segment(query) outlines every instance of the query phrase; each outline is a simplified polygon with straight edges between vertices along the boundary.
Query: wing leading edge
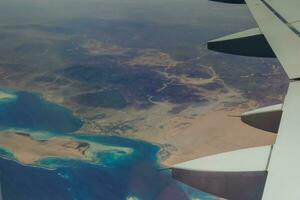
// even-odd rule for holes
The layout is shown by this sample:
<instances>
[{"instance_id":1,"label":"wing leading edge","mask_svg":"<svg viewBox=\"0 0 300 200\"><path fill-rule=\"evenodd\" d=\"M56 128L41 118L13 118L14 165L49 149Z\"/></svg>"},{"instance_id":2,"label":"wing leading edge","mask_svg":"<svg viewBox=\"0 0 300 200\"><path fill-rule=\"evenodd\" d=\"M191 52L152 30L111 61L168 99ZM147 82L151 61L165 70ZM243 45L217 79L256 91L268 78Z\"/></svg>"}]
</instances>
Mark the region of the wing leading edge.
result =
<instances>
[{"instance_id":1,"label":"wing leading edge","mask_svg":"<svg viewBox=\"0 0 300 200\"><path fill-rule=\"evenodd\" d=\"M280 200L284 199L295 200L300 199L300 161L297 157L297 153L300 152L300 135L299 130L300 118L298 117L300 112L300 39L300 1L296 0L244 0L258 24L258 28L253 29L210 41L208 45L209 49L226 53L250 56L270 57L275 54L290 79L290 83L288 92L285 98L284 104L266 107L245 113L241 116L242 121L254 127L273 132L278 134L276 142L273 147L260 147L241 150L198 159L179 164L172 167L172 174L174 178L199 189L232 200L256 200L260 199L267 200ZM266 51L256 52L255 49L260 49L260 47L266 48ZM247 49L249 42L251 41L251 49ZM253 41L258 47L252 44ZM222 0L222 2L227 2L227 0Z\"/></svg>"}]
</instances>

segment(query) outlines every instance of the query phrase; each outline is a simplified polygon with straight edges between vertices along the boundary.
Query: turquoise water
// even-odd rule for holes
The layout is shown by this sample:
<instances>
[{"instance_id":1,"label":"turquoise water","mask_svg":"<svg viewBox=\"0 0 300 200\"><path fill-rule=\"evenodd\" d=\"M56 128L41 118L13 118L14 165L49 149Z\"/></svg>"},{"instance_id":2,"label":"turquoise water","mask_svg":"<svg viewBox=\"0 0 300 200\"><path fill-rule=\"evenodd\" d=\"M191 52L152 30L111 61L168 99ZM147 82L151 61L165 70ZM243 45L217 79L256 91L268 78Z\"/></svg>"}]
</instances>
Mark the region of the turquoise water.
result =
<instances>
[{"instance_id":1,"label":"turquoise water","mask_svg":"<svg viewBox=\"0 0 300 200\"><path fill-rule=\"evenodd\" d=\"M4 148L0 147L0 155L6 157L7 158L14 159L15 158L14 153Z\"/></svg>"},{"instance_id":2,"label":"turquoise water","mask_svg":"<svg viewBox=\"0 0 300 200\"><path fill-rule=\"evenodd\" d=\"M7 99L0 102L0 125L2 129L23 129L35 131L43 131L53 133L54 136L61 137L67 136L75 140L86 142L90 143L90 147L94 152L92 161L86 161L55 157L42 159L36 162L34 166L25 166L15 161L13 153L0 147L0 154L12 160L0 158L0 177L2 193L3 198L9 200L124 200L128 199L133 200L137 199L146 200L181 200L190 199L189 194L195 199L200 198L206 200L213 199L205 194L180 185L171 178L169 172L162 172L158 170L160 167L156 156L159 150L157 146L145 142L118 137L107 136L83 135L73 135L71 132L78 130L82 124L70 111L60 106L45 101L38 95L25 92L14 92L16 98ZM104 147L110 147L103 150L100 150Z\"/></svg>"}]
</instances>

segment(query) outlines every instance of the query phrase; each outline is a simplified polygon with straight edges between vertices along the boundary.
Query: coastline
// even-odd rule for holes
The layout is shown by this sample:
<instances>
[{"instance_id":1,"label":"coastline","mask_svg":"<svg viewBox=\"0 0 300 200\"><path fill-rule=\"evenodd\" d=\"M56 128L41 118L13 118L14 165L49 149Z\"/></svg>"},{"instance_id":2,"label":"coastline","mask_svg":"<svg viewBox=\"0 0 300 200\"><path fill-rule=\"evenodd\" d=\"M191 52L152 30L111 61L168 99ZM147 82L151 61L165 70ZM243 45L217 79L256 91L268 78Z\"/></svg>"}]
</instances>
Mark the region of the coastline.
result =
<instances>
[{"instance_id":1,"label":"coastline","mask_svg":"<svg viewBox=\"0 0 300 200\"><path fill-rule=\"evenodd\" d=\"M217 100L211 102L206 105L196 107L192 107L180 113L173 115L167 114L161 118L166 125L165 129L159 129L155 123L160 121L153 119L153 126L151 130L147 129L130 134L120 135L125 138L141 140L159 146L160 150L157 156L157 161L160 165L167 166L204 156L250 147L274 144L277 135L250 127L242 122L238 117L230 117L236 116L256 106L255 102L242 103L245 99L237 92L231 89L225 94L218 96ZM71 145L70 142L75 143L79 141L63 138L57 139L49 137L44 142L44 144L49 143L50 149L34 140L36 134L16 134L12 131L8 131L11 133L0 135L2 139L0 142L1 146L10 150L15 154L17 160L25 164L34 164L35 162L44 158L59 156L70 158L76 158L84 160L89 160L93 153L89 152L89 156L83 154L75 148L73 148L75 144ZM150 113L153 117L160 113L164 107L166 114L171 107L171 104L161 103L155 105L154 112ZM14 141L27 141L25 149L17 145ZM105 134L99 134L90 132L91 135L107 135ZM41 148L37 154L35 147ZM83 130L79 130L72 134L76 134ZM53 145L60 148L51 148L52 144ZM103 151L103 148L97 149L99 152ZM9 140L3 143L3 139ZM89 130L83 132L89 133ZM16 137L10 139L8 137ZM158 133L153 134L153 131ZM26 152L29 153L26 157ZM57 104L63 106L63 104ZM72 112L72 110L67 111Z\"/></svg>"}]
</instances>

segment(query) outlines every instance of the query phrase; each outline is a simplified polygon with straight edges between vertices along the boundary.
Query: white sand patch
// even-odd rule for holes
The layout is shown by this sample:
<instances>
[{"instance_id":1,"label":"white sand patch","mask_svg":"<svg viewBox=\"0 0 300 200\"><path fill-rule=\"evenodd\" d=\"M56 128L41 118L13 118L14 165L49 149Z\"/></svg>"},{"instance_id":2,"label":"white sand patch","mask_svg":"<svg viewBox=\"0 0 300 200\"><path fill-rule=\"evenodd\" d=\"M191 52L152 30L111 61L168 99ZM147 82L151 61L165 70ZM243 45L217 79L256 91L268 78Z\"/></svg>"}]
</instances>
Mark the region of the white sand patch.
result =
<instances>
[{"instance_id":1,"label":"white sand patch","mask_svg":"<svg viewBox=\"0 0 300 200\"><path fill-rule=\"evenodd\" d=\"M140 199L134 196L129 196L125 199L128 200L138 200Z\"/></svg>"},{"instance_id":2,"label":"white sand patch","mask_svg":"<svg viewBox=\"0 0 300 200\"><path fill-rule=\"evenodd\" d=\"M122 147L110 145L95 143L97 142L86 141L90 146L85 153L86 158L89 160L97 161L97 163L101 164L102 161L97 159L97 154L106 153L111 153L111 156L112 154L114 160L115 160L126 157L130 155L134 152L134 149L132 148L126 147ZM83 140L79 140L83 142L85 141Z\"/></svg>"},{"instance_id":3,"label":"white sand patch","mask_svg":"<svg viewBox=\"0 0 300 200\"><path fill-rule=\"evenodd\" d=\"M13 100L17 98L17 96L11 93L0 91L0 102L4 101Z\"/></svg>"}]
</instances>

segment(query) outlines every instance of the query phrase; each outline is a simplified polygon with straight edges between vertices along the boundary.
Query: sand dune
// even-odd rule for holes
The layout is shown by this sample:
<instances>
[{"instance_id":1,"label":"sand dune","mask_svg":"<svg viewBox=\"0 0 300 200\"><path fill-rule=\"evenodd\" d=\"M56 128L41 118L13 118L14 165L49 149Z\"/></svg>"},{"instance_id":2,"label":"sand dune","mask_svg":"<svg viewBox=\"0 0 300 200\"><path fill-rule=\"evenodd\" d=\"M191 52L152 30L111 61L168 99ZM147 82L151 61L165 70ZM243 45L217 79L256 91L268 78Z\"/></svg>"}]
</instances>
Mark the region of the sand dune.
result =
<instances>
[{"instance_id":1,"label":"sand dune","mask_svg":"<svg viewBox=\"0 0 300 200\"><path fill-rule=\"evenodd\" d=\"M250 147L267 145L275 143L276 134L270 133L256 129L247 125L242 122L239 117L231 117L234 115L239 115L246 110L240 107L234 108L224 108L224 106L220 106L220 108L216 107L208 110L193 119L182 119L181 124L187 124L189 125L175 127L170 129L164 133L148 136L150 135L140 135L141 138L155 143L162 144L161 159L163 165L170 165L208 155L234 150Z\"/></svg>"}]
</instances>

